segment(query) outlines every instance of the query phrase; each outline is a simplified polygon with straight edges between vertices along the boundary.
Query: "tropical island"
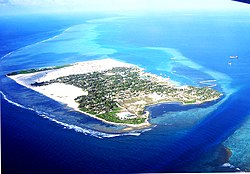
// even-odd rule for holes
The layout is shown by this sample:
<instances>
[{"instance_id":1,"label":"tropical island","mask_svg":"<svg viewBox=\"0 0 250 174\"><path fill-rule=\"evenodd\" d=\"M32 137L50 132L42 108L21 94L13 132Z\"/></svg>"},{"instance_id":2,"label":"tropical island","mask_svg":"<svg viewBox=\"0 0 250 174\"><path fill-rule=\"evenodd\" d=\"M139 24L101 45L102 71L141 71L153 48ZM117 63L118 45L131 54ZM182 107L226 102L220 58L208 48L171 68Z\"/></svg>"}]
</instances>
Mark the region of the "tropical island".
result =
<instances>
[{"instance_id":1,"label":"tropical island","mask_svg":"<svg viewBox=\"0 0 250 174\"><path fill-rule=\"evenodd\" d=\"M184 104L200 104L206 102L215 100L220 98L222 94L214 89L207 87L179 86L170 81L170 79L159 76L146 72L141 68L137 66L112 59L103 59L99 60L81 62L70 65L62 66L51 68L35 69L9 73L6 75L18 83L41 93L57 101L64 103L78 111L103 121L114 124L125 124L133 127L138 126L144 126L149 125L149 113L145 109L146 106L167 102L180 102Z\"/></svg>"}]
</instances>

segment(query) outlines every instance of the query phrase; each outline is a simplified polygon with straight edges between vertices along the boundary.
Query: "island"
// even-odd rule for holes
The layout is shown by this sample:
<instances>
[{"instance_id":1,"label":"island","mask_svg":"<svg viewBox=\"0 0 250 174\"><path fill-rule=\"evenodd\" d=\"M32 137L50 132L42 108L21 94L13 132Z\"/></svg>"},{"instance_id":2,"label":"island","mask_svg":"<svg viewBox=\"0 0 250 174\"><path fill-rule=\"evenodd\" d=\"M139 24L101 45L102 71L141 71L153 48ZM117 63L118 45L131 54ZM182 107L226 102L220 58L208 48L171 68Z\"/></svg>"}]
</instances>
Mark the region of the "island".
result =
<instances>
[{"instance_id":1,"label":"island","mask_svg":"<svg viewBox=\"0 0 250 174\"><path fill-rule=\"evenodd\" d=\"M141 68L135 65L108 58L106 59L80 62L70 65L19 71L7 74L8 77L20 84L43 94L59 102L63 103L77 111L84 113L87 115L111 124L121 124L133 127L143 127L149 125L149 112L145 111L145 107L151 105L168 102L179 102L183 104L198 104L219 99L223 94L211 88L207 87L180 86L172 82L169 78L165 78L145 71Z\"/></svg>"}]
</instances>

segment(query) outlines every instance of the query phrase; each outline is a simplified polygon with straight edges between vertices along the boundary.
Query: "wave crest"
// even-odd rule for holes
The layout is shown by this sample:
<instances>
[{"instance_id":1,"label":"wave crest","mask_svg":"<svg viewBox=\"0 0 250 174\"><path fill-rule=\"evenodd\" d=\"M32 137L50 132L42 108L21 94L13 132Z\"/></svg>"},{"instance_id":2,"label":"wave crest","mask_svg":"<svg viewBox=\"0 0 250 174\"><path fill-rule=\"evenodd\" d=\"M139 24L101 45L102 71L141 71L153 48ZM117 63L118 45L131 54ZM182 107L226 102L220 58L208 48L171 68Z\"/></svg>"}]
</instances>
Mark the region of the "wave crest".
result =
<instances>
[{"instance_id":1,"label":"wave crest","mask_svg":"<svg viewBox=\"0 0 250 174\"><path fill-rule=\"evenodd\" d=\"M92 136L98 138L111 138L123 136L139 136L144 132L151 130L151 128L143 129L145 130L134 131L123 133L109 133L101 132L96 130L92 130L87 128L83 128L79 126L71 124L66 123L58 120L53 117L56 117L45 112L39 111L35 109L31 108L15 102L9 99L8 98L1 90L0 92L3 97L3 99L12 104L23 109L24 109L36 112L36 114L44 118L54 122L62 126L63 126L64 129L68 129L73 130L76 132L83 133L81 134Z\"/></svg>"}]
</instances>

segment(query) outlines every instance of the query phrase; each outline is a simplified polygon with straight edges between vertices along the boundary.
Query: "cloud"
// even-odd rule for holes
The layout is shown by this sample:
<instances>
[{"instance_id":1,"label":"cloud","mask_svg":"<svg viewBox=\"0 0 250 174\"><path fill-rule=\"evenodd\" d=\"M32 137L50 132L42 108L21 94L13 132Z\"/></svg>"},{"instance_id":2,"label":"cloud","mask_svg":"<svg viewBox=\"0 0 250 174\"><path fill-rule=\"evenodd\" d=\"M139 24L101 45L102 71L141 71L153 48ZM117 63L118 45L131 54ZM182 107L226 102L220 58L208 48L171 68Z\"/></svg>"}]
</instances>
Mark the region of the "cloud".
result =
<instances>
[{"instance_id":1,"label":"cloud","mask_svg":"<svg viewBox=\"0 0 250 174\"><path fill-rule=\"evenodd\" d=\"M14 5L25 6L39 6L60 7L64 6L82 8L105 9L113 9L117 8L122 9L140 9L161 8L159 9L166 8L175 8L179 9L188 8L201 8L214 7L212 8L221 7L226 7L224 6L233 2L230 0L175 0L0 0L0 1L5 2L9 2Z\"/></svg>"},{"instance_id":2,"label":"cloud","mask_svg":"<svg viewBox=\"0 0 250 174\"><path fill-rule=\"evenodd\" d=\"M233 1L229 0L0 0L0 6L4 7L13 6L13 11L17 11L30 12L30 11L42 13L67 12L76 12L99 11L97 12L104 11L141 11L145 10L156 11L185 10L189 10L196 9L202 10L206 9L219 10L224 9L222 10L242 9L249 9L250 5L246 7L246 5L242 3L237 3ZM0 14L2 13L0 8Z\"/></svg>"}]
</instances>

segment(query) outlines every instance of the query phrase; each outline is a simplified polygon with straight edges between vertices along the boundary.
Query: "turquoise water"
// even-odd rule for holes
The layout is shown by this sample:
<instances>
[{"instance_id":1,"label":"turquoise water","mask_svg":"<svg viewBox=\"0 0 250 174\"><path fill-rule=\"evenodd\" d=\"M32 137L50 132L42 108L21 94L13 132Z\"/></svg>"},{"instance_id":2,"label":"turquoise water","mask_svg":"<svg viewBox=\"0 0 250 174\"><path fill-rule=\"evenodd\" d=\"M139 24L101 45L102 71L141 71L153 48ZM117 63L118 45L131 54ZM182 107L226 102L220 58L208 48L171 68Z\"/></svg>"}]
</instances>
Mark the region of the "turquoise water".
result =
<instances>
[{"instance_id":1,"label":"turquoise water","mask_svg":"<svg viewBox=\"0 0 250 174\"><path fill-rule=\"evenodd\" d=\"M243 124L241 128L240 128L230 137L223 143L226 147L230 148L232 152L232 155L230 159L229 160L229 164L235 165L235 164L240 168L246 168L246 172L250 170L250 161L249 163L250 155L249 150L250 146L249 142L250 140L249 135L250 131L249 124L250 124L249 119L247 122ZM235 166L231 166L229 167L233 167Z\"/></svg>"},{"instance_id":2,"label":"turquoise water","mask_svg":"<svg viewBox=\"0 0 250 174\"><path fill-rule=\"evenodd\" d=\"M190 16L183 14L174 14L123 16L94 19L86 19L84 23L65 27L63 31L50 37L19 48L4 55L1 59L1 91L4 111L6 122L9 114L15 115L22 119L28 111L47 120L44 127L48 127L52 124L59 125L54 132L58 132L58 139L65 131L74 130L70 134L66 133L68 138L76 143L82 142L81 138L91 141L83 147L76 147L79 152L90 155L89 161L74 154L79 160L71 167L77 171L92 171L97 172L99 167L105 171L122 172L134 172L199 171L203 172L210 171L228 171L249 170L249 153L247 149L249 145L248 137L249 99L245 96L249 95L249 53L247 45L250 41L250 37L248 33L250 26L249 14L236 15L224 14L194 14ZM217 101L201 105L182 106L178 104L165 104L147 107L151 114L150 121L152 127L142 130L125 133L120 132L125 127L106 124L82 114L78 113L67 107L17 84L3 75L13 71L25 69L61 65L87 60L102 59L108 57L137 65L149 72L168 77L175 83L182 85L210 86L223 93L223 97ZM21 108L23 113L8 111L9 104ZM231 149L233 154L228 161L223 145ZM239 54L240 60L229 60L229 55ZM105 157L116 162L114 166L107 165ZM123 168L118 164L124 160L129 161ZM50 150L44 149L40 152L48 155ZM47 148L55 146L55 142L51 141ZM78 166L82 161L86 162L82 167ZM8 128L12 127L19 128L8 123ZM140 158L135 157L137 153L142 154ZM96 166L95 161L103 161ZM232 66L228 65L228 61L232 61ZM74 146L66 145L70 150ZM63 156L72 155L65 152ZM40 136L45 140L47 136ZM99 147L98 153L94 150ZM109 154L115 151L115 155ZM21 136L26 136L26 132Z\"/></svg>"}]
</instances>

